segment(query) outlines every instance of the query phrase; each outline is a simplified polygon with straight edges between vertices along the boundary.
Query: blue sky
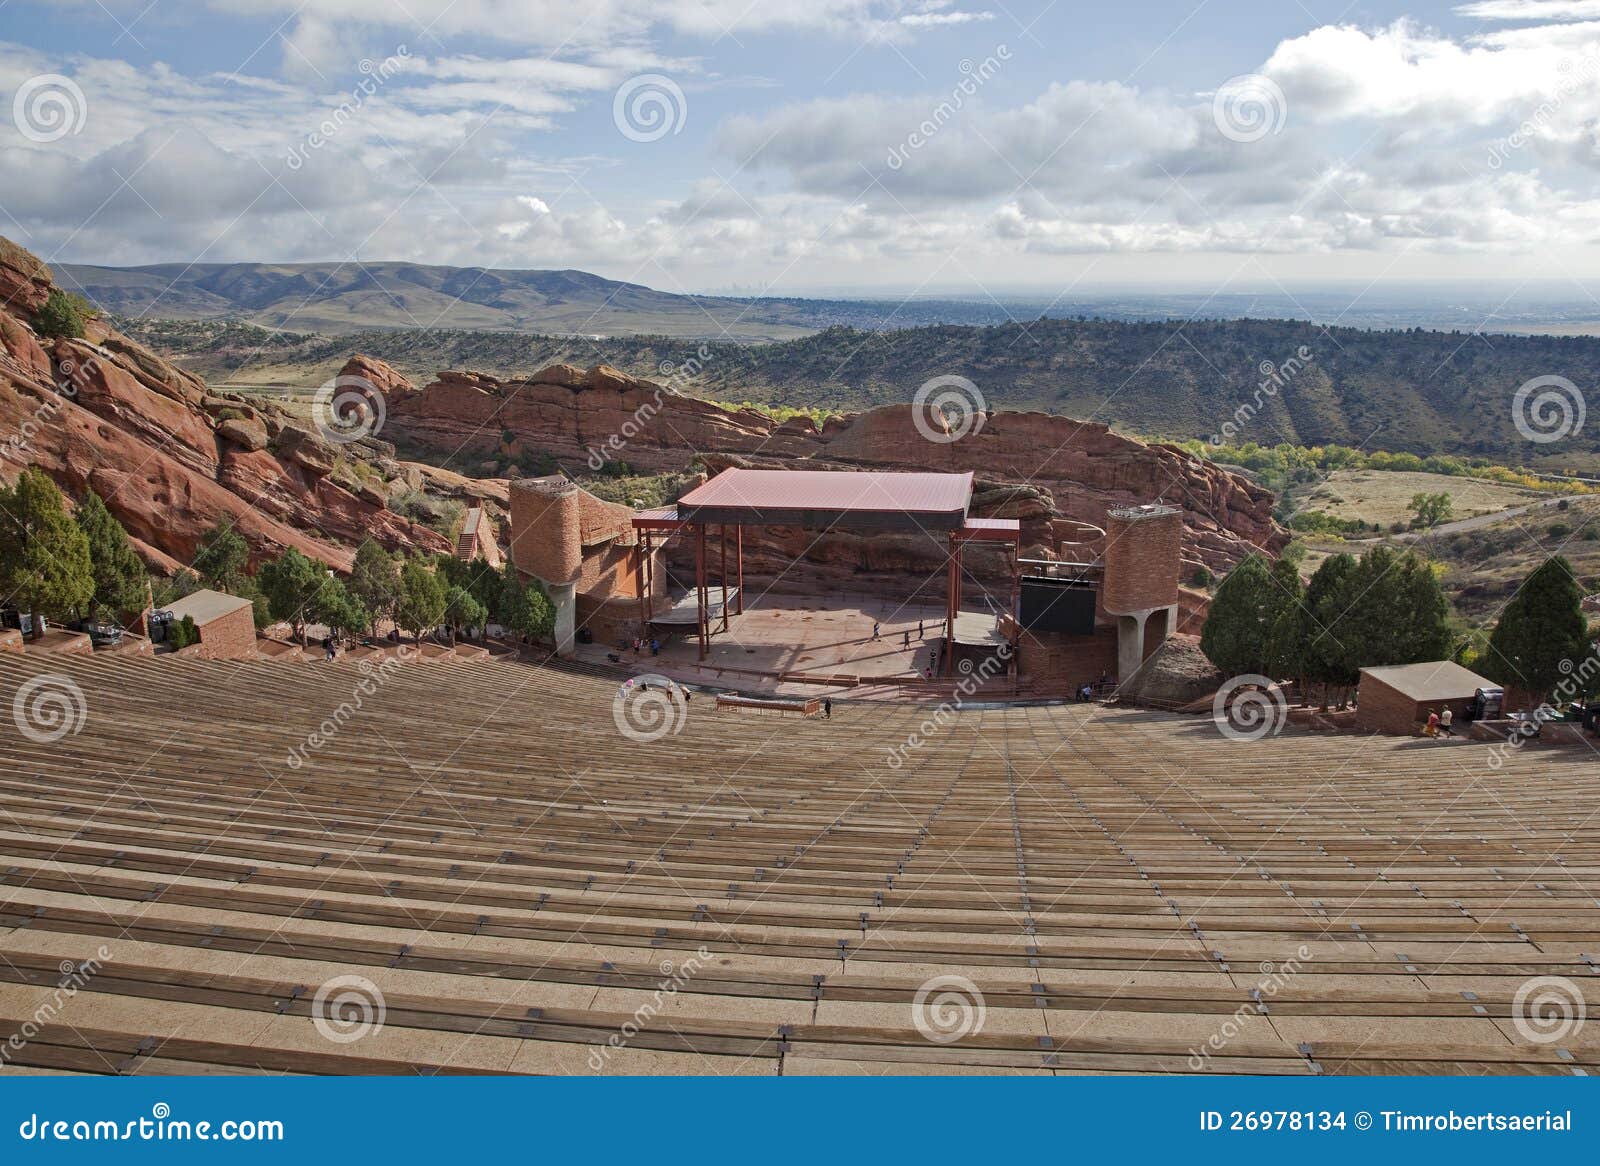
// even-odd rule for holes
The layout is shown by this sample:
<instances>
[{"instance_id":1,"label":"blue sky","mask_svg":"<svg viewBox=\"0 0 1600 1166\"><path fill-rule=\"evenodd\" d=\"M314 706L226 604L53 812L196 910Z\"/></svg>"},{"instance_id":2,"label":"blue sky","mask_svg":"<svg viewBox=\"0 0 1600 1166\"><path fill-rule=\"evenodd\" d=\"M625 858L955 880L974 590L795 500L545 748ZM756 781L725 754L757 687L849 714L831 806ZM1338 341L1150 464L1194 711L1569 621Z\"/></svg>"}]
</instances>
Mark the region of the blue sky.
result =
<instances>
[{"instance_id":1,"label":"blue sky","mask_svg":"<svg viewBox=\"0 0 1600 1166\"><path fill-rule=\"evenodd\" d=\"M1600 0L1479 0L1463 4L1222 3L997 4L974 0L402 0L64 0L0 6L0 84L13 118L0 124L0 230L52 260L109 263L346 259L579 268L676 291L739 287L785 293L843 289L1002 294L1123 283L1265 286L1322 281L1591 279L1599 275L1596 124L1600 124Z\"/></svg>"}]
</instances>

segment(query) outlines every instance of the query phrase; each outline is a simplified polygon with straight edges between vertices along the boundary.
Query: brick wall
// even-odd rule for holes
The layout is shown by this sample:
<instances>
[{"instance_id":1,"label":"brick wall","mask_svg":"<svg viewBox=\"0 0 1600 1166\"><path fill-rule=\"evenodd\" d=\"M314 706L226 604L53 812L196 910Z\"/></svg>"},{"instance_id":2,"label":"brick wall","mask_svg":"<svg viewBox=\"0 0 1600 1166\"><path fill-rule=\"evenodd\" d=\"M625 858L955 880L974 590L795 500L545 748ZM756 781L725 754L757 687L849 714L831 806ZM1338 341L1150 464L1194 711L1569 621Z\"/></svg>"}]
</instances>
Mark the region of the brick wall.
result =
<instances>
[{"instance_id":1,"label":"brick wall","mask_svg":"<svg viewBox=\"0 0 1600 1166\"><path fill-rule=\"evenodd\" d=\"M198 626L202 655L215 659L236 659L252 657L256 654L256 635L252 608L248 605Z\"/></svg>"},{"instance_id":2,"label":"brick wall","mask_svg":"<svg viewBox=\"0 0 1600 1166\"><path fill-rule=\"evenodd\" d=\"M1427 719L1429 713L1449 707L1452 711L1455 731L1463 732L1465 714L1472 708L1473 698L1418 702L1388 685L1369 677L1361 681L1354 723L1360 729L1398 735L1413 735Z\"/></svg>"},{"instance_id":3,"label":"brick wall","mask_svg":"<svg viewBox=\"0 0 1600 1166\"><path fill-rule=\"evenodd\" d=\"M1155 506L1114 510L1107 513L1107 530L1103 555L1104 577L1102 604L1107 612L1126 614L1177 604L1179 600L1179 567L1183 530L1181 513L1173 507Z\"/></svg>"}]
</instances>

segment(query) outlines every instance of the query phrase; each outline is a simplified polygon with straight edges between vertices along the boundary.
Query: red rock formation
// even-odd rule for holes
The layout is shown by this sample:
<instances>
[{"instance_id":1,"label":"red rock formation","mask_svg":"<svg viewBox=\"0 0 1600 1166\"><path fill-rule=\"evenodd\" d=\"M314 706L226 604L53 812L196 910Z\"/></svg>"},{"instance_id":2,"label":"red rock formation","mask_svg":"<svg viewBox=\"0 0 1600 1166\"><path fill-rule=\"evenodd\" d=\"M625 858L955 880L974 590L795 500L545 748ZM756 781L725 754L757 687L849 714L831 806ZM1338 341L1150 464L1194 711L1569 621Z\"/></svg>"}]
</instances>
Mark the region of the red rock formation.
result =
<instances>
[{"instance_id":1,"label":"red rock formation","mask_svg":"<svg viewBox=\"0 0 1600 1166\"><path fill-rule=\"evenodd\" d=\"M415 392L415 387L410 380L383 360L358 353L351 356L337 375L341 378L354 378L366 381L385 396Z\"/></svg>"},{"instance_id":2,"label":"red rock formation","mask_svg":"<svg viewBox=\"0 0 1600 1166\"><path fill-rule=\"evenodd\" d=\"M1112 432L1105 426L1037 412L989 414L980 428L953 442L932 442L920 435L907 404L829 419L821 429L805 416L778 423L756 411L724 409L603 366L584 374L569 366L553 366L526 380L501 381L482 374L448 371L421 391L389 399L388 431L423 447L490 455L509 430L523 447L544 450L576 471L620 460L645 471L681 471L698 455L714 470L727 464L976 471L975 513L1021 520L1024 545L1054 546L1060 520L1099 525L1111 507L1160 500L1184 509L1184 558L1221 572L1253 548L1279 549L1288 540L1272 520L1271 492L1173 445L1144 443ZM829 541L829 557L870 572L885 549L871 551L846 535Z\"/></svg>"},{"instance_id":3,"label":"red rock formation","mask_svg":"<svg viewBox=\"0 0 1600 1166\"><path fill-rule=\"evenodd\" d=\"M386 509L381 496L361 496L327 475L335 456L314 434L296 434L281 413L270 415L242 401L210 396L203 382L94 320L83 339L56 340L47 347L25 322L44 303L50 288L48 269L27 252L0 237L0 441L0 475L11 479L24 464L42 467L73 496L93 486L151 564L167 571L191 561L201 537L220 522L231 522L248 541L257 559L289 546L341 569L349 566L355 544L371 536L390 549L449 551L449 539ZM270 442L287 434L284 457L271 451Z\"/></svg>"}]
</instances>

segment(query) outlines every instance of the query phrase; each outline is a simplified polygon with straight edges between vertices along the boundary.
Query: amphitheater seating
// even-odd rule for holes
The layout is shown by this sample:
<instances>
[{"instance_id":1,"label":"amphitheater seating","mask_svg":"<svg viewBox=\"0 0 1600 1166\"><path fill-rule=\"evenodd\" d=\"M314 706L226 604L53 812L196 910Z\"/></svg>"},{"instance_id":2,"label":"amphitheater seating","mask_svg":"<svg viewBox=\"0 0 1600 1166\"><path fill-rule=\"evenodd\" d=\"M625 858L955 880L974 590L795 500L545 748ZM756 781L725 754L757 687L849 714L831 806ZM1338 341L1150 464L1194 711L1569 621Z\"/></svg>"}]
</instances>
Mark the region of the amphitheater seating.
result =
<instances>
[{"instance_id":1,"label":"amphitheater seating","mask_svg":"<svg viewBox=\"0 0 1600 1166\"><path fill-rule=\"evenodd\" d=\"M1226 741L1203 719L1081 704L939 713L924 705L835 701L832 720L717 716L705 700L658 741L630 740L613 723L614 675L493 660L419 660L382 672L370 662L1 655L0 660L0 1072L157 1073L1267 1073L1271 1074L1582 1073L1600 1069L1600 1021L1543 1043L1517 1023L1518 993L1532 978L1560 977L1591 998L1600 950L1600 777L1587 753L1511 754L1492 767L1488 745L1312 734L1292 726L1259 743ZM88 714L79 732L49 743L21 733L7 712L19 687L45 674L71 678ZM327 1038L316 1014L319 987L357 975L382 992L383 1023L348 1043ZM918 1024L953 984L970 1021L956 1040Z\"/></svg>"}]
</instances>

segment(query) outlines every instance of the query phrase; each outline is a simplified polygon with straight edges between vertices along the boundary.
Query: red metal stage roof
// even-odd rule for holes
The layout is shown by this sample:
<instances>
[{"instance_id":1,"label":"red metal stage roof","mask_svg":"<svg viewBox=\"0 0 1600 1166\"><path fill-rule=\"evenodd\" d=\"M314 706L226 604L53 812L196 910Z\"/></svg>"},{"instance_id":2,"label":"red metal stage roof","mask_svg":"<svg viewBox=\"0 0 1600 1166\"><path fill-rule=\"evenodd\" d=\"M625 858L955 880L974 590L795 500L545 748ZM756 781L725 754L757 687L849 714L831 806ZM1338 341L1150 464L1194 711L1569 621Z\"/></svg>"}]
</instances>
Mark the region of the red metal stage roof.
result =
<instances>
[{"instance_id":1,"label":"red metal stage roof","mask_svg":"<svg viewBox=\"0 0 1600 1166\"><path fill-rule=\"evenodd\" d=\"M971 497L973 473L876 472L760 470L729 468L681 498L678 511L700 507L836 511L893 511L922 514L965 513Z\"/></svg>"}]
</instances>

